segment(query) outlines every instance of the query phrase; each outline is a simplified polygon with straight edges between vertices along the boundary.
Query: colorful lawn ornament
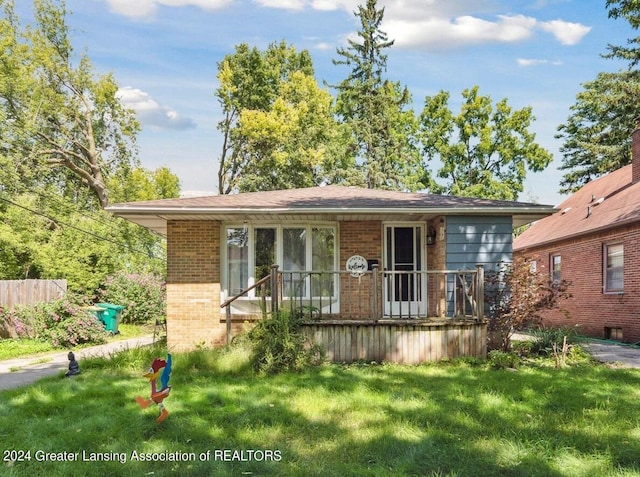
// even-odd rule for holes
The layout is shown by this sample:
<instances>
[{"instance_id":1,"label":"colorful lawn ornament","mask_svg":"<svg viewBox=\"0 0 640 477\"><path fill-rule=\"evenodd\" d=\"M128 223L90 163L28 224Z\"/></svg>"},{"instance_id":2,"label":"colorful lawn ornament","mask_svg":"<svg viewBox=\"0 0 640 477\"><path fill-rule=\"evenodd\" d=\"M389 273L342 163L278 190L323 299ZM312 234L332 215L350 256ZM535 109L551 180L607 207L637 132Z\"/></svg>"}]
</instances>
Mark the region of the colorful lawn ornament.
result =
<instances>
[{"instance_id":1,"label":"colorful lawn ornament","mask_svg":"<svg viewBox=\"0 0 640 477\"><path fill-rule=\"evenodd\" d=\"M159 423L163 422L167 417L169 413L164 407L163 400L169 396L171 388L168 384L171 372L172 364L171 354L167 354L166 361L159 358L154 359L148 372L142 375L149 380L151 385L151 395L149 399L145 399L140 396L135 397L136 402L145 410L152 402L157 404L160 410L160 414L156 421ZM158 377L160 380L160 387L158 391L157 384Z\"/></svg>"}]
</instances>

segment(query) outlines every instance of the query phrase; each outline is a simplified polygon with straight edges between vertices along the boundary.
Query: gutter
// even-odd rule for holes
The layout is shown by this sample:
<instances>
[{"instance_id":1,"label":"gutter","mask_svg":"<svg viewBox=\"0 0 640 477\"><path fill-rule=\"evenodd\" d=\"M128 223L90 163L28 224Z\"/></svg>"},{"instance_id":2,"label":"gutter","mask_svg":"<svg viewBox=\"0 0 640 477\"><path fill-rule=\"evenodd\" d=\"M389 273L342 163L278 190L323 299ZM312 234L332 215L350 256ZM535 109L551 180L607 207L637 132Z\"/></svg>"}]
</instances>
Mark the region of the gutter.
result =
<instances>
[{"instance_id":1,"label":"gutter","mask_svg":"<svg viewBox=\"0 0 640 477\"><path fill-rule=\"evenodd\" d=\"M387 213L404 215L414 213L426 213L440 215L464 215L469 214L473 215L486 214L515 215L522 214L526 215L541 214L549 215L558 210L551 206L529 207L454 207L422 208L400 207L386 208L353 208L349 207L311 208L215 208L163 207L144 207L116 206L108 206L105 210L114 214L130 215L134 214L145 215L200 215L223 214L227 215L256 214L284 214L288 213L305 214L333 214L338 213L361 214L374 214Z\"/></svg>"}]
</instances>

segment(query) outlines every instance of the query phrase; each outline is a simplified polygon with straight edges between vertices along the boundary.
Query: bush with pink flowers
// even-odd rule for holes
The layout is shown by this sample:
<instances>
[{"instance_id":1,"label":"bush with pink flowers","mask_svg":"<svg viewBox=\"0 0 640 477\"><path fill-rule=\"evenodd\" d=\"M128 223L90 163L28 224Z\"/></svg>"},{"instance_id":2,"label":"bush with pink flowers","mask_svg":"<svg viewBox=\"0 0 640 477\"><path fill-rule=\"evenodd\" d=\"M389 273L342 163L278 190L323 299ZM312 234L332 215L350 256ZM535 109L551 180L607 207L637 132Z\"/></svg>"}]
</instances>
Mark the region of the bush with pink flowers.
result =
<instances>
[{"instance_id":1,"label":"bush with pink flowers","mask_svg":"<svg viewBox=\"0 0 640 477\"><path fill-rule=\"evenodd\" d=\"M82 305L82 299L70 294L62 298L46 303L41 303L30 306L21 306L11 310L0 310L0 321L11 336L19 338L31 338L44 341L49 341L54 347L67 347L87 343L101 343L105 341L107 335L102 322Z\"/></svg>"},{"instance_id":2,"label":"bush with pink flowers","mask_svg":"<svg viewBox=\"0 0 640 477\"><path fill-rule=\"evenodd\" d=\"M157 319L163 319L165 315L165 284L163 278L152 273L144 274L120 272L107 277L102 287L99 288L96 294L96 301L109 303L124 306L120 320L122 323L135 324L153 323Z\"/></svg>"}]
</instances>

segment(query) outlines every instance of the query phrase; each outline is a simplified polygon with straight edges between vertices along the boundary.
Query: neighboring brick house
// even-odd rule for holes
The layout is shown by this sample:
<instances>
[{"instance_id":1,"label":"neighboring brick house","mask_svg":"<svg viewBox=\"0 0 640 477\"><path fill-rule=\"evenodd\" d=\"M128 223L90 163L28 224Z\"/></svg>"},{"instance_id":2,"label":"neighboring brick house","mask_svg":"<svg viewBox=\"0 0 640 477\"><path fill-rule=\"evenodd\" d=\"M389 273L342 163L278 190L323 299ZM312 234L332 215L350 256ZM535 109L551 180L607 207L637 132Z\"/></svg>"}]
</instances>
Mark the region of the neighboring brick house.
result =
<instances>
[{"instance_id":1,"label":"neighboring brick house","mask_svg":"<svg viewBox=\"0 0 640 477\"><path fill-rule=\"evenodd\" d=\"M225 312L220 305L267 276L273 264L279 265L283 297L296 295L302 306L313 305L318 312L335 320L376 321L403 319L412 326L417 318L460 316L466 311L454 307L456 289L451 284L460 277L453 274L437 276L436 270L475 270L479 263L489 268L512 257L512 227L550 215L554 207L533 204L332 186L194 198L171 199L112 205L106 210L158 233L167 238L167 321L168 347L173 350L186 350L200 345L215 346L224 343L227 335ZM233 334L264 305L257 288L232 303L231 308ZM345 271L348 261L355 258L353 262L369 268L367 274L354 276ZM444 346L469 347L466 341L454 342L445 334L433 334ZM362 335L353 336L352 346L355 350ZM398 348L401 344L380 342L380 346ZM357 333L370 333L370 329L358 329Z\"/></svg>"},{"instance_id":2,"label":"neighboring brick house","mask_svg":"<svg viewBox=\"0 0 640 477\"><path fill-rule=\"evenodd\" d=\"M555 310L544 313L543 317L546 324L553 326L578 326L581 333L590 336L630 342L640 342L640 129L633 132L632 163L587 184L560 204L556 213L537 222L514 240L514 256L525 258L537 271L572 282L569 290L573 297L561 303L562 311Z\"/></svg>"}]
</instances>

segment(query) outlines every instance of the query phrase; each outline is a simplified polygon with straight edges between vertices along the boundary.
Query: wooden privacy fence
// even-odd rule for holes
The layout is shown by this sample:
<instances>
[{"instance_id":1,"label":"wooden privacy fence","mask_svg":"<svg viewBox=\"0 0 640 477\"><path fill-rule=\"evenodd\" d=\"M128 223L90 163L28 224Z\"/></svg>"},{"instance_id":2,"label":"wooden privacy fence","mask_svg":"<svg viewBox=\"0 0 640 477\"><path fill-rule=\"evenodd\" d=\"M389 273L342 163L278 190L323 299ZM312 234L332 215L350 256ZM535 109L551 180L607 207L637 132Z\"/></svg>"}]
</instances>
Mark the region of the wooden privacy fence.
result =
<instances>
[{"instance_id":1,"label":"wooden privacy fence","mask_svg":"<svg viewBox=\"0 0 640 477\"><path fill-rule=\"evenodd\" d=\"M29 279L25 280L0 280L0 307L11 309L18 305L31 305L42 302L49 302L65 294L67 290L67 280L48 280Z\"/></svg>"}]
</instances>

